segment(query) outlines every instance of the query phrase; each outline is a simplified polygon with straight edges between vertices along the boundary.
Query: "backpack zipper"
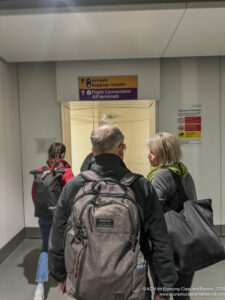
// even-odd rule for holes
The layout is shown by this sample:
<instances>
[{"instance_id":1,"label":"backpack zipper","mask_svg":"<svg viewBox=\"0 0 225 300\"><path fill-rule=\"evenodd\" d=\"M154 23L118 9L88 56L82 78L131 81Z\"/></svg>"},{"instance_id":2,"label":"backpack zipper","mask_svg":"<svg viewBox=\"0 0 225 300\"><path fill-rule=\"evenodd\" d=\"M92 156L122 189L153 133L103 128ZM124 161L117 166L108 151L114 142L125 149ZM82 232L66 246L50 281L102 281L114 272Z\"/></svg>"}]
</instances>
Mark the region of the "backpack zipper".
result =
<instances>
[{"instance_id":1,"label":"backpack zipper","mask_svg":"<svg viewBox=\"0 0 225 300\"><path fill-rule=\"evenodd\" d=\"M83 268L84 261L86 253L87 248L87 244L85 243L81 249L79 254L78 261L76 264L75 274L75 278L76 276L77 278L75 293L75 297L77 294L79 299L79 293L81 277ZM78 270L78 264L79 266L79 273ZM79 265L79 261L80 259L80 263Z\"/></svg>"}]
</instances>

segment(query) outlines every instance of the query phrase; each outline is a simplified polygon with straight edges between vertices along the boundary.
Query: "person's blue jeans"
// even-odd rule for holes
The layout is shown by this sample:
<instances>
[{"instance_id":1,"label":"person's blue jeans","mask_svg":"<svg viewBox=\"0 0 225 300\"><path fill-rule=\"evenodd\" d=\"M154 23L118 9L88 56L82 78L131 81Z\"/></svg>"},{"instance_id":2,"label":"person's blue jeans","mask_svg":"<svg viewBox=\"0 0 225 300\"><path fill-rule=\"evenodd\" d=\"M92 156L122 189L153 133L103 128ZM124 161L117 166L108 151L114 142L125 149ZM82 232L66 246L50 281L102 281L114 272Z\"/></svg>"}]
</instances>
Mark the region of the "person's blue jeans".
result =
<instances>
[{"instance_id":1,"label":"person's blue jeans","mask_svg":"<svg viewBox=\"0 0 225 300\"><path fill-rule=\"evenodd\" d=\"M43 218L39 218L38 222L39 224L42 237L42 243L43 241L42 247L42 251L39 258L36 276L36 282L44 282L48 281L48 241L51 228L52 224L52 218L47 219Z\"/></svg>"}]
</instances>

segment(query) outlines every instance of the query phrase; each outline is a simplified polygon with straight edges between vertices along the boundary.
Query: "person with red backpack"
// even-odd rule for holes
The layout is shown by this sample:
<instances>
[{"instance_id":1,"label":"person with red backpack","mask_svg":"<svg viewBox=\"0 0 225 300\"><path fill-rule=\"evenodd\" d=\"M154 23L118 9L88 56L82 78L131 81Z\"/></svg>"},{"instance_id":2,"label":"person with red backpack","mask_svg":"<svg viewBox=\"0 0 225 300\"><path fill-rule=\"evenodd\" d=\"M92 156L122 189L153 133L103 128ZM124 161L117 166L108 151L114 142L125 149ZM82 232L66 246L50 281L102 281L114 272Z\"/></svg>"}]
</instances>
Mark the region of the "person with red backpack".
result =
<instances>
[{"instance_id":1,"label":"person with red backpack","mask_svg":"<svg viewBox=\"0 0 225 300\"><path fill-rule=\"evenodd\" d=\"M38 223L40 228L42 239L42 250L39 258L36 276L37 285L34 297L34 300L44 300L44 282L48 281L48 241L51 228L54 210L59 198L61 192L67 182L74 177L70 166L64 159L66 148L64 144L60 143L53 143L48 150L48 159L46 165L36 170L29 172L34 175L32 187L32 197L35 208L35 217L38 217Z\"/></svg>"},{"instance_id":2,"label":"person with red backpack","mask_svg":"<svg viewBox=\"0 0 225 300\"><path fill-rule=\"evenodd\" d=\"M167 295L160 297L158 292L173 288L178 278L175 268L172 249L167 230L162 210L156 194L151 184L141 175L130 172L123 161L124 154L126 147L123 134L118 127L111 125L105 125L93 130L91 134L92 150L95 159L89 170L82 172L68 183L62 192L55 211L49 243L49 273L57 280L59 290L62 294L71 296L76 299L89 300L150 300L150 290L155 290L154 300L168 299ZM148 264L151 260L159 286L151 289L147 277Z\"/></svg>"}]
</instances>

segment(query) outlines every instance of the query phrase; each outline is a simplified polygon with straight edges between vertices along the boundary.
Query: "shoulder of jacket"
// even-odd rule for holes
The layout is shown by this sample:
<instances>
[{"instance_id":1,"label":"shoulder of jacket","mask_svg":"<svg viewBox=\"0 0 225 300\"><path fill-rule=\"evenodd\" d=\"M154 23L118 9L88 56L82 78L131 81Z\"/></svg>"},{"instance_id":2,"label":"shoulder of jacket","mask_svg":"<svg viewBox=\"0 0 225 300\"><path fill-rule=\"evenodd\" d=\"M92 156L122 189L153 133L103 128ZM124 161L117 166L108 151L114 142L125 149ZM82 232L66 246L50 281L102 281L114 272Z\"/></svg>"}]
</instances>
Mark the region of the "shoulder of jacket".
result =
<instances>
[{"instance_id":1,"label":"shoulder of jacket","mask_svg":"<svg viewBox=\"0 0 225 300\"><path fill-rule=\"evenodd\" d=\"M182 177L182 181L187 182L185 181L189 182L192 181L190 182L194 182L192 175L189 173L183 178Z\"/></svg>"},{"instance_id":2,"label":"shoulder of jacket","mask_svg":"<svg viewBox=\"0 0 225 300\"><path fill-rule=\"evenodd\" d=\"M157 171L156 172L153 179L159 177L165 177L163 176L167 177L170 176L168 177L172 177L171 171L167 169L160 169Z\"/></svg>"},{"instance_id":3,"label":"shoulder of jacket","mask_svg":"<svg viewBox=\"0 0 225 300\"><path fill-rule=\"evenodd\" d=\"M172 175L170 170L166 169L159 169L155 174L152 181L152 184L155 185L156 183L161 184L163 183L164 184L167 186L168 184L170 185L173 181L174 183L174 179L173 175Z\"/></svg>"},{"instance_id":4,"label":"shoulder of jacket","mask_svg":"<svg viewBox=\"0 0 225 300\"><path fill-rule=\"evenodd\" d=\"M146 181L148 181L143 175L136 173L130 172L130 171L126 173L125 172L125 176L127 173L131 173L131 175L133 175L135 179L134 180L132 184L136 182L141 182L139 183L143 182L142 183Z\"/></svg>"},{"instance_id":5,"label":"shoulder of jacket","mask_svg":"<svg viewBox=\"0 0 225 300\"><path fill-rule=\"evenodd\" d=\"M152 184L149 180L142 175L138 174L139 175L135 181L138 186L138 189L145 191L146 191L150 188L151 191Z\"/></svg>"},{"instance_id":6,"label":"shoulder of jacket","mask_svg":"<svg viewBox=\"0 0 225 300\"><path fill-rule=\"evenodd\" d=\"M172 172L168 169L164 168L160 169L155 173L158 174L169 174Z\"/></svg>"},{"instance_id":7,"label":"shoulder of jacket","mask_svg":"<svg viewBox=\"0 0 225 300\"><path fill-rule=\"evenodd\" d=\"M149 182L143 175L139 174L135 174L136 176L136 181L143 182L147 181L148 182Z\"/></svg>"},{"instance_id":8,"label":"shoulder of jacket","mask_svg":"<svg viewBox=\"0 0 225 300\"><path fill-rule=\"evenodd\" d=\"M74 185L79 185L79 184L84 182L85 181L83 177L79 174L78 175L73 177L70 181L68 181L67 185L71 186Z\"/></svg>"},{"instance_id":9,"label":"shoulder of jacket","mask_svg":"<svg viewBox=\"0 0 225 300\"><path fill-rule=\"evenodd\" d=\"M67 196L65 197L74 197L79 190L84 184L85 182L83 178L79 175L77 175L68 181L64 187L63 192L64 190L64 194L65 192Z\"/></svg>"}]
</instances>

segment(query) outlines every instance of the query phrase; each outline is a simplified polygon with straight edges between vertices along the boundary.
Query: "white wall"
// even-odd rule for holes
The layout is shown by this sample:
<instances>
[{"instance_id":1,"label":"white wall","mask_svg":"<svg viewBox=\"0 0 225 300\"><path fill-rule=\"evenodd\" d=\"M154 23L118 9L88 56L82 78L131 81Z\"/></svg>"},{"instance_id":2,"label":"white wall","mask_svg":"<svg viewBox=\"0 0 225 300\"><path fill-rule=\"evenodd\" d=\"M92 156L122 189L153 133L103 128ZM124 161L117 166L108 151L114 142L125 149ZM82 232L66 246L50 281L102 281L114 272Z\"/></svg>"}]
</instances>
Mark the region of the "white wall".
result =
<instances>
[{"instance_id":1,"label":"white wall","mask_svg":"<svg viewBox=\"0 0 225 300\"><path fill-rule=\"evenodd\" d=\"M0 228L0 249L12 239L20 230L24 228L23 192L22 189L22 175L21 152L20 129L19 106L18 96L17 75L17 64L7 64L0 59L0 164L1 168L0 177L0 205L1 209Z\"/></svg>"},{"instance_id":2,"label":"white wall","mask_svg":"<svg viewBox=\"0 0 225 300\"><path fill-rule=\"evenodd\" d=\"M222 57L221 60L221 144L222 144L220 160L221 158L221 168L222 166L221 175L221 185L222 197L221 216L222 221L221 223L225 225L225 196L224 198L225 192L225 57ZM224 230L223 235L225 235L225 230L223 229Z\"/></svg>"},{"instance_id":3,"label":"white wall","mask_svg":"<svg viewBox=\"0 0 225 300\"><path fill-rule=\"evenodd\" d=\"M19 78L20 107L21 115L22 148L23 166L23 173L24 183L23 181L24 195L25 223L25 227L30 227L37 226L37 220L34 216L34 209L31 195L32 175L29 174L29 171L45 165L47 158L47 153L36 153L36 147L35 138L56 138L57 141L61 141L61 123L60 106L56 99L55 65L55 63L24 63L19 65L19 70L18 74Z\"/></svg>"},{"instance_id":4,"label":"white wall","mask_svg":"<svg viewBox=\"0 0 225 300\"><path fill-rule=\"evenodd\" d=\"M188 167L195 181L199 198L212 198L213 202L215 224L222 224L222 218L221 214L222 208L221 202L223 198L221 192L221 142L221 123L220 70L220 58L189 58L163 59L161 62L161 97L159 107L159 131L168 131L176 135L177 133L177 105L184 104L202 104L202 140L201 144L191 145L182 145L183 155L183 161ZM225 79L222 86L225 90ZM225 114L223 114L223 123L225 120ZM223 106L225 102L225 97L223 97Z\"/></svg>"},{"instance_id":5,"label":"white wall","mask_svg":"<svg viewBox=\"0 0 225 300\"><path fill-rule=\"evenodd\" d=\"M19 78L23 160L25 219L25 226L29 227L38 225L33 215L33 206L30 194L32 178L28 170L42 166L46 159L46 154L36 154L35 143L35 137L54 137L61 141L61 130L60 107L56 100L61 101L78 100L78 76L97 75L138 75L138 99L160 99L159 110L159 130L177 133L177 105L184 104L202 104L202 142L198 145L183 145L183 158L195 180L199 198L205 198L212 197L216 224L225 224L225 202L222 203L224 192L225 165L223 157L225 153L225 139L223 135L225 128L225 60L218 57L207 57L203 58L178 58L158 60L143 60L75 62L62 62L56 63L56 72L54 63L19 64Z\"/></svg>"},{"instance_id":6,"label":"white wall","mask_svg":"<svg viewBox=\"0 0 225 300\"><path fill-rule=\"evenodd\" d=\"M138 99L156 100L160 98L160 59L143 59L139 60L124 60L104 61L59 62L56 63L57 91L57 101L68 101L79 100L78 77L83 76L113 76L136 75L138 76Z\"/></svg>"}]
</instances>

